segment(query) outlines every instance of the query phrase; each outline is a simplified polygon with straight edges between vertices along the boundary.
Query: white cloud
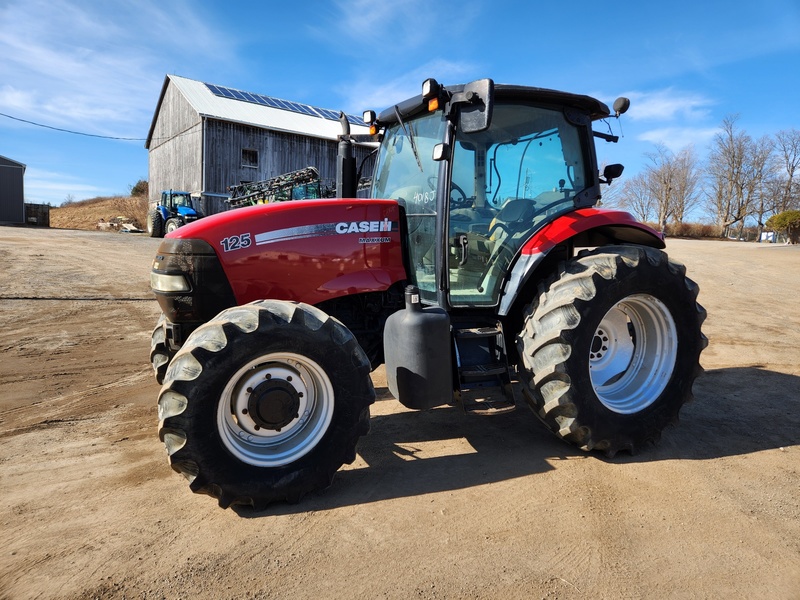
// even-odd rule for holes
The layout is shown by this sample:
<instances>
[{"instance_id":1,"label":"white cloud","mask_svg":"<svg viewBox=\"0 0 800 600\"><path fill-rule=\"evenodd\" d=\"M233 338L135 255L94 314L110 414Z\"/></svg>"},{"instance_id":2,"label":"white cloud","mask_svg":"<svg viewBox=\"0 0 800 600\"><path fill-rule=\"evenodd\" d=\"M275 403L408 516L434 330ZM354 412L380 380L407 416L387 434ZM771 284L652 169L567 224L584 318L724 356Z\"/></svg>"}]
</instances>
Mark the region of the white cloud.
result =
<instances>
[{"instance_id":1,"label":"white cloud","mask_svg":"<svg viewBox=\"0 0 800 600\"><path fill-rule=\"evenodd\" d=\"M448 85L462 83L471 78L477 77L475 65L467 63L461 63L438 59L429 62L411 71L396 76L381 79L377 78L365 77L352 82L338 90L342 95L348 111L360 115L362 110L371 109L378 111L410 97L420 94L423 81L431 77L436 78L442 85Z\"/></svg>"},{"instance_id":2,"label":"white cloud","mask_svg":"<svg viewBox=\"0 0 800 600\"><path fill-rule=\"evenodd\" d=\"M81 130L97 134L131 137L144 137L165 71L163 65L181 65L197 59L224 60L230 53L202 20L197 8L182 0L166 3L167 9L155 0L141 0L135 3L106 3L41 0L12 0L0 6L0 82L0 110L22 118L58 127Z\"/></svg>"},{"instance_id":3,"label":"white cloud","mask_svg":"<svg viewBox=\"0 0 800 600\"><path fill-rule=\"evenodd\" d=\"M638 140L650 142L657 145L662 144L674 153L677 153L686 147L692 145L696 148L701 149L707 147L713 138L719 132L718 128L665 127L667 128L653 129L637 135Z\"/></svg>"},{"instance_id":4,"label":"white cloud","mask_svg":"<svg viewBox=\"0 0 800 600\"><path fill-rule=\"evenodd\" d=\"M69 196L78 199L82 199L112 194L113 192L87 183L79 178L71 175L28 167L24 177L24 193L26 202L45 204L49 203L55 206L59 205Z\"/></svg>"},{"instance_id":5,"label":"white cloud","mask_svg":"<svg viewBox=\"0 0 800 600\"><path fill-rule=\"evenodd\" d=\"M338 51L378 67L372 74L381 73L382 59L388 59L391 63L406 62L414 52L429 50L436 52L439 46L451 44L474 25L482 9L480 3L470 0L462 0L455 11L450 3L439 3L422 0L398 0L386 1L364 0L335 0L331 11L320 24L309 26L309 30L320 42L335 45Z\"/></svg>"},{"instance_id":6,"label":"white cloud","mask_svg":"<svg viewBox=\"0 0 800 600\"><path fill-rule=\"evenodd\" d=\"M670 88L648 92L642 92L634 91L623 94L631 99L631 107L627 115L633 120L652 120L659 121L684 120L699 121L708 118L712 107L716 104L713 100L698 93L678 90Z\"/></svg>"}]
</instances>

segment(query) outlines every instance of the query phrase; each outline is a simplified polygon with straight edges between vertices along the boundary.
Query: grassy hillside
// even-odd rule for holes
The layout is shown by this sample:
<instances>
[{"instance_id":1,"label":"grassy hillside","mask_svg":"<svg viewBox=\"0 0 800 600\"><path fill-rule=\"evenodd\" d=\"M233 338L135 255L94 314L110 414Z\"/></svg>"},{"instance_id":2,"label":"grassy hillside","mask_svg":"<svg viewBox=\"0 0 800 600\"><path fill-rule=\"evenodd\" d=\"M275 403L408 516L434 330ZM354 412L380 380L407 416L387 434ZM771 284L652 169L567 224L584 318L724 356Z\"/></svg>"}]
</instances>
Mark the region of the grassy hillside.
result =
<instances>
[{"instance_id":1,"label":"grassy hillside","mask_svg":"<svg viewBox=\"0 0 800 600\"><path fill-rule=\"evenodd\" d=\"M119 219L123 222L132 223L142 229L146 226L147 201L145 197L118 196L114 197L99 197L50 208L50 228L97 230L99 222L108 222Z\"/></svg>"}]
</instances>

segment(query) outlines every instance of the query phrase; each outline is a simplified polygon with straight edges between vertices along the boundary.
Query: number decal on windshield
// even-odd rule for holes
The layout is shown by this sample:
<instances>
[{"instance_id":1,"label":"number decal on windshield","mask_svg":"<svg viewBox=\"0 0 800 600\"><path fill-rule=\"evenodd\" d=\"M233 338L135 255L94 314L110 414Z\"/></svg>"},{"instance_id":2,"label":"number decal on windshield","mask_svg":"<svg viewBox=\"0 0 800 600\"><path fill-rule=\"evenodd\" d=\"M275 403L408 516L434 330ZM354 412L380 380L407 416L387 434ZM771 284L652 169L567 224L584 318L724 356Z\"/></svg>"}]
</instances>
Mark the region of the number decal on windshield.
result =
<instances>
[{"instance_id":1,"label":"number decal on windshield","mask_svg":"<svg viewBox=\"0 0 800 600\"><path fill-rule=\"evenodd\" d=\"M230 236L221 240L220 242L223 248L223 252L228 252L247 248L252 244L250 233L242 233L244 234Z\"/></svg>"}]
</instances>

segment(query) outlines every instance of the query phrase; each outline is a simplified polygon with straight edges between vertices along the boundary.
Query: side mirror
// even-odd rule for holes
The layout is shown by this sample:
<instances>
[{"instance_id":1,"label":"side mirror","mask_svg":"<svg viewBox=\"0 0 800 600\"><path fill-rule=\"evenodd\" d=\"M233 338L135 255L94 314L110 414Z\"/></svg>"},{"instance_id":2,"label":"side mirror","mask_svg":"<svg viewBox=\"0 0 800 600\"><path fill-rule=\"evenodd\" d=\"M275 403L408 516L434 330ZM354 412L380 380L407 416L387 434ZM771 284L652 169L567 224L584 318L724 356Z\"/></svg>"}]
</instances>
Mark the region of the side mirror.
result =
<instances>
[{"instance_id":1,"label":"side mirror","mask_svg":"<svg viewBox=\"0 0 800 600\"><path fill-rule=\"evenodd\" d=\"M459 129L465 133L476 133L488 129L491 123L493 107L494 83L489 78L475 81L466 85L460 94L454 94L452 102L460 104L459 121Z\"/></svg>"},{"instance_id":2,"label":"side mirror","mask_svg":"<svg viewBox=\"0 0 800 600\"><path fill-rule=\"evenodd\" d=\"M618 97L613 104L613 108L616 118L623 114L629 109L630 105L630 100L625 97Z\"/></svg>"},{"instance_id":3,"label":"side mirror","mask_svg":"<svg viewBox=\"0 0 800 600\"><path fill-rule=\"evenodd\" d=\"M612 164L605 166L603 172L603 177L605 181L600 181L603 183L610 184L612 180L620 177L623 172L624 168L623 164Z\"/></svg>"}]
</instances>

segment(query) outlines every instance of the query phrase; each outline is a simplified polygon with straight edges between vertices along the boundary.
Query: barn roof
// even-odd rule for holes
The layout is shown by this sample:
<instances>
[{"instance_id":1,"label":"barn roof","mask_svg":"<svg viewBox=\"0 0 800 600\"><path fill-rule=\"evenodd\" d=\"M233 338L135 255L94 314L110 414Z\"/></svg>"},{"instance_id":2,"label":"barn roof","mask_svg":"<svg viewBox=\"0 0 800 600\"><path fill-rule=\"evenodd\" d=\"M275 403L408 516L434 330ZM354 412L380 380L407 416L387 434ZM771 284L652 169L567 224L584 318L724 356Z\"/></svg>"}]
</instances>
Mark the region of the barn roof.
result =
<instances>
[{"instance_id":1,"label":"barn roof","mask_svg":"<svg viewBox=\"0 0 800 600\"><path fill-rule=\"evenodd\" d=\"M17 167L21 168L24 173L26 166L24 164L4 156L0 155L0 163L5 163L5 166L13 167Z\"/></svg>"},{"instance_id":2,"label":"barn roof","mask_svg":"<svg viewBox=\"0 0 800 600\"><path fill-rule=\"evenodd\" d=\"M205 117L259 127L272 130L331 140L335 140L343 132L338 119L339 111L319 108L304 104L202 82L174 75L166 75L145 145L149 149L157 119L168 85L174 85L201 117ZM360 118L348 115L352 133L368 133L368 129Z\"/></svg>"}]
</instances>

